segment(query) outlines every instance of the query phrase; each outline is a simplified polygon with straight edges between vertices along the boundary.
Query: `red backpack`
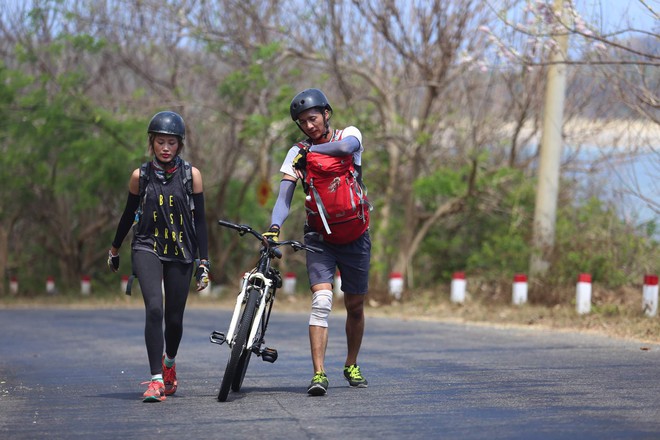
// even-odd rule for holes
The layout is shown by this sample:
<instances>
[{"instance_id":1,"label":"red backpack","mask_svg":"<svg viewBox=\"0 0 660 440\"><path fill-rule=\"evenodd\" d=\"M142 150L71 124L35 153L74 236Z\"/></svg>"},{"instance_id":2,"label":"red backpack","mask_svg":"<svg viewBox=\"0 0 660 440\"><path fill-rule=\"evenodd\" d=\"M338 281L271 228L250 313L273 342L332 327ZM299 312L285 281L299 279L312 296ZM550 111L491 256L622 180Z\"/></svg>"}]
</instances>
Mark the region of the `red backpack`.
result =
<instances>
[{"instance_id":1,"label":"red backpack","mask_svg":"<svg viewBox=\"0 0 660 440\"><path fill-rule=\"evenodd\" d=\"M311 230L321 233L325 241L335 244L345 244L356 240L369 228L369 217L370 205L366 196L366 190L358 182L352 154L341 156L333 156L308 151L306 156L307 166L305 175L307 224ZM307 149L309 145L305 143L299 143L298 147ZM336 140L342 139L340 131Z\"/></svg>"}]
</instances>

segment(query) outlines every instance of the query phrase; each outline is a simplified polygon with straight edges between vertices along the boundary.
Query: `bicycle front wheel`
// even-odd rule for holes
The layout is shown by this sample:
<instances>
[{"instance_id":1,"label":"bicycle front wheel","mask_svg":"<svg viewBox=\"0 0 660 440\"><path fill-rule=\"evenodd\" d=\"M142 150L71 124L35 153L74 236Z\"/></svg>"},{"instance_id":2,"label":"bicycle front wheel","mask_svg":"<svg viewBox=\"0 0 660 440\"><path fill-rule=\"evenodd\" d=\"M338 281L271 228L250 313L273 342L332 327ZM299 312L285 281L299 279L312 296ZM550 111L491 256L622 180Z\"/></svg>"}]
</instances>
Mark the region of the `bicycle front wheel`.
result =
<instances>
[{"instance_id":1,"label":"bicycle front wheel","mask_svg":"<svg viewBox=\"0 0 660 440\"><path fill-rule=\"evenodd\" d=\"M236 390L240 389L240 385L246 372L251 354L250 347L247 340L250 332L256 311L259 294L258 290L248 289L248 297L236 330L236 337L226 367L218 396L218 400L222 402L226 401L230 389L235 381L240 377L240 383ZM244 355L245 359L241 362Z\"/></svg>"},{"instance_id":2,"label":"bicycle front wheel","mask_svg":"<svg viewBox=\"0 0 660 440\"><path fill-rule=\"evenodd\" d=\"M238 363L235 374L232 381L231 390L235 392L240 391L251 357L251 351L245 349Z\"/></svg>"}]
</instances>

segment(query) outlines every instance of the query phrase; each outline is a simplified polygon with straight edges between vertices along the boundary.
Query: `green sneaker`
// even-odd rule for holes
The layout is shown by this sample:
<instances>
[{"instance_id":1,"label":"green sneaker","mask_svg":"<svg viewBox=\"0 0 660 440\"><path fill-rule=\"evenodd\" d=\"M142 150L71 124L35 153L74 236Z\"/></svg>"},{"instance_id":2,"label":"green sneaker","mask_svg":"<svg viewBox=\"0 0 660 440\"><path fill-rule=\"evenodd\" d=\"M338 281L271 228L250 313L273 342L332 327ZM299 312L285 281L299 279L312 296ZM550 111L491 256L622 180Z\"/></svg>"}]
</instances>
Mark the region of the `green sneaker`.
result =
<instances>
[{"instance_id":1,"label":"green sneaker","mask_svg":"<svg viewBox=\"0 0 660 440\"><path fill-rule=\"evenodd\" d=\"M315 396L322 396L326 394L328 386L328 380L325 372L321 371L316 373L312 379L309 387L308 388L308 394Z\"/></svg>"},{"instance_id":2,"label":"green sneaker","mask_svg":"<svg viewBox=\"0 0 660 440\"><path fill-rule=\"evenodd\" d=\"M367 388L368 384L367 380L363 376L358 365L354 364L355 365L345 366L343 372L346 379L351 387L362 388Z\"/></svg>"}]
</instances>

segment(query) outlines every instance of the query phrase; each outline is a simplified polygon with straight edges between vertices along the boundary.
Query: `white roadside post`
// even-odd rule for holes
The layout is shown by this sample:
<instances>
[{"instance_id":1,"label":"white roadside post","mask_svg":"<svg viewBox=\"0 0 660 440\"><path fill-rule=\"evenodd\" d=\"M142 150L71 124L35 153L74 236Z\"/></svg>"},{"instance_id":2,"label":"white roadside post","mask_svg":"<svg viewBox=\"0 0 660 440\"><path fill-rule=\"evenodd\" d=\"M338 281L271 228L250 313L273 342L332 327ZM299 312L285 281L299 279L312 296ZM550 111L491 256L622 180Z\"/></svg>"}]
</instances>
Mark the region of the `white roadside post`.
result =
<instances>
[{"instance_id":1,"label":"white roadside post","mask_svg":"<svg viewBox=\"0 0 660 440\"><path fill-rule=\"evenodd\" d=\"M528 283L526 274L515 274L512 289L512 303L515 305L521 305L527 302Z\"/></svg>"},{"instance_id":2,"label":"white roadside post","mask_svg":"<svg viewBox=\"0 0 660 440\"><path fill-rule=\"evenodd\" d=\"M283 292L287 295L295 295L297 280L295 272L286 272L284 278L282 288Z\"/></svg>"},{"instance_id":3,"label":"white roadside post","mask_svg":"<svg viewBox=\"0 0 660 440\"><path fill-rule=\"evenodd\" d=\"M121 293L126 293L129 277L128 275L122 275L121 280L120 289L121 287Z\"/></svg>"},{"instance_id":4,"label":"white roadside post","mask_svg":"<svg viewBox=\"0 0 660 440\"><path fill-rule=\"evenodd\" d=\"M659 291L658 280L659 280L658 275L645 275L644 279L643 294L643 310L645 314L649 317L653 317L657 315L658 301L658 289Z\"/></svg>"},{"instance_id":5,"label":"white roadside post","mask_svg":"<svg viewBox=\"0 0 660 440\"><path fill-rule=\"evenodd\" d=\"M12 276L10 279L10 293L13 295L17 295L18 293L18 280L16 276Z\"/></svg>"},{"instance_id":6,"label":"white roadside post","mask_svg":"<svg viewBox=\"0 0 660 440\"><path fill-rule=\"evenodd\" d=\"M591 275L589 274L583 273L579 275L578 280L576 287L576 310L578 314L588 314L591 310L591 290L592 292Z\"/></svg>"},{"instance_id":7,"label":"white roadside post","mask_svg":"<svg viewBox=\"0 0 660 440\"><path fill-rule=\"evenodd\" d=\"M402 296L404 284L404 281L401 273L397 272L391 272L389 280L389 291L390 295L394 297L396 300L400 300Z\"/></svg>"},{"instance_id":8,"label":"white roadside post","mask_svg":"<svg viewBox=\"0 0 660 440\"><path fill-rule=\"evenodd\" d=\"M453 275L451 285L451 293L450 298L451 302L458 303L464 303L465 299L466 281L464 272L455 272Z\"/></svg>"},{"instance_id":9,"label":"white roadside post","mask_svg":"<svg viewBox=\"0 0 660 440\"><path fill-rule=\"evenodd\" d=\"M88 275L84 275L82 276L81 277L81 294L87 296L91 294L91 277Z\"/></svg>"},{"instance_id":10,"label":"white roadside post","mask_svg":"<svg viewBox=\"0 0 660 440\"><path fill-rule=\"evenodd\" d=\"M46 290L47 294L52 295L56 294L56 291L55 280L53 276L48 276L46 282Z\"/></svg>"},{"instance_id":11,"label":"white roadside post","mask_svg":"<svg viewBox=\"0 0 660 440\"><path fill-rule=\"evenodd\" d=\"M208 283L207 287L203 290L201 292L203 295L204 296L208 297L212 296L213 286L213 280L211 275L209 273L208 279Z\"/></svg>"}]
</instances>

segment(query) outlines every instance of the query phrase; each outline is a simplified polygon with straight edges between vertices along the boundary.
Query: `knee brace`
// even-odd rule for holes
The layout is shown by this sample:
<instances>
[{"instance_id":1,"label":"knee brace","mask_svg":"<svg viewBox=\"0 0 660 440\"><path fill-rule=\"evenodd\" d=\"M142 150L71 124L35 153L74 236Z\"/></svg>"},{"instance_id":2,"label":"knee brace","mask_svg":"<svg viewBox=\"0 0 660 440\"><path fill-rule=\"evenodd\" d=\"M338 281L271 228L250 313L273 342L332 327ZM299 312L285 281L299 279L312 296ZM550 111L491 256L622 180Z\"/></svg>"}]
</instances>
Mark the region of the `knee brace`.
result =
<instances>
[{"instance_id":1,"label":"knee brace","mask_svg":"<svg viewBox=\"0 0 660 440\"><path fill-rule=\"evenodd\" d=\"M313 293L312 308L309 323L309 325L313 325L327 328L328 324L327 320L332 307L332 301L333 295L331 290L320 290Z\"/></svg>"}]
</instances>

